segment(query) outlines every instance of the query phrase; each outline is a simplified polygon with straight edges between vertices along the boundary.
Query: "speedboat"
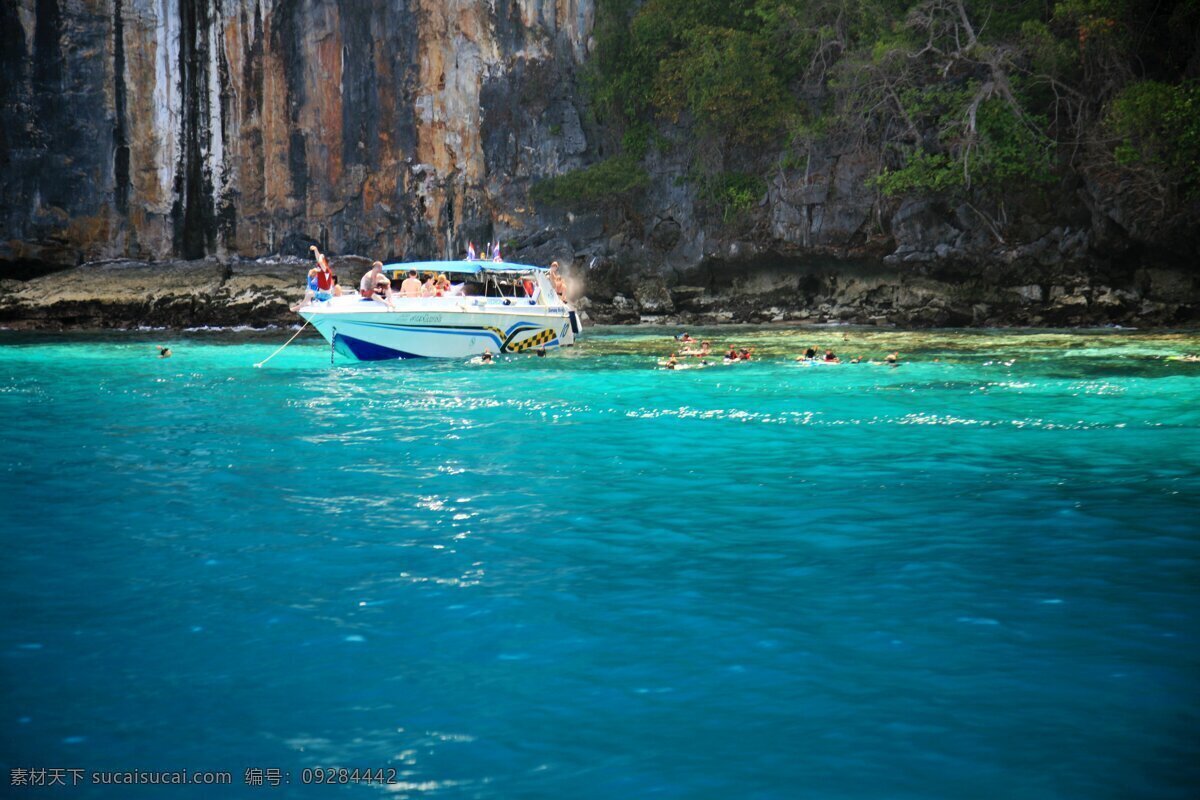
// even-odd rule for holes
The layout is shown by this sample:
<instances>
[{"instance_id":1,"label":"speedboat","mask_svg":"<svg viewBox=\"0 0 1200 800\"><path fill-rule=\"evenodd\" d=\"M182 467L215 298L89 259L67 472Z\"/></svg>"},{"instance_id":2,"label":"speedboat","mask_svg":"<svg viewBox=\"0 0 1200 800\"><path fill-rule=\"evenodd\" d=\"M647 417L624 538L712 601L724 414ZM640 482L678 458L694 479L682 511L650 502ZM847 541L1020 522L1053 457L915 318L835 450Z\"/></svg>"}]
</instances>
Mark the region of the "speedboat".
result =
<instances>
[{"instance_id":1,"label":"speedboat","mask_svg":"<svg viewBox=\"0 0 1200 800\"><path fill-rule=\"evenodd\" d=\"M403 297L394 292L387 300L364 298L357 293L307 302L297 312L331 344L335 352L363 361L420 358L465 358L485 353L517 353L534 348L553 348L573 345L582 327L576 310L558 295L547 268L503 262L461 261L428 261L385 265L384 270L394 282L415 270L420 278L445 275L451 282L451 289L442 296Z\"/></svg>"}]
</instances>

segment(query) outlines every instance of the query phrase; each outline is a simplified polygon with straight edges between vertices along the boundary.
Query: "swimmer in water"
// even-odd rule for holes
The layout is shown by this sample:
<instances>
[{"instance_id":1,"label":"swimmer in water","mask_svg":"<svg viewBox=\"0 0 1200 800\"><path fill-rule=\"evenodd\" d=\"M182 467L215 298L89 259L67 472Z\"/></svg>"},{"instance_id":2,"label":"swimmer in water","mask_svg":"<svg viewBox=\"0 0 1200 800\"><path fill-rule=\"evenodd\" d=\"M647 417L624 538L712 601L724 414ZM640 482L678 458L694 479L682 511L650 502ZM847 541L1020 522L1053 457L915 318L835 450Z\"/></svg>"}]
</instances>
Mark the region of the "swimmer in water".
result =
<instances>
[{"instance_id":1,"label":"swimmer in water","mask_svg":"<svg viewBox=\"0 0 1200 800\"><path fill-rule=\"evenodd\" d=\"M493 363L493 357L489 350L485 349L481 356L481 363L488 364Z\"/></svg>"},{"instance_id":2,"label":"swimmer in water","mask_svg":"<svg viewBox=\"0 0 1200 800\"><path fill-rule=\"evenodd\" d=\"M899 364L898 351L890 353L885 357L885 362L891 365L895 366Z\"/></svg>"},{"instance_id":3,"label":"swimmer in water","mask_svg":"<svg viewBox=\"0 0 1200 800\"><path fill-rule=\"evenodd\" d=\"M159 347L159 358L167 358L171 357L172 353L169 347Z\"/></svg>"}]
</instances>

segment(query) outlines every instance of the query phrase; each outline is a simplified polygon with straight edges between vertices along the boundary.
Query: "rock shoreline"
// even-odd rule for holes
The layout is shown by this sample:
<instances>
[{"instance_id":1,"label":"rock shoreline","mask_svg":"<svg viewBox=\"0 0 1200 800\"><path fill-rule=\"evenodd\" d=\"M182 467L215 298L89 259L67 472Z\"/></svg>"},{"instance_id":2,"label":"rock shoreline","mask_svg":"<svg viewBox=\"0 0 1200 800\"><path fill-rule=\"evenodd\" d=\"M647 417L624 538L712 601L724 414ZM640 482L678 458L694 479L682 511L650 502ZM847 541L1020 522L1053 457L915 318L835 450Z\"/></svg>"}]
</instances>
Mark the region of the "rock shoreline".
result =
<instances>
[{"instance_id":1,"label":"rock shoreline","mask_svg":"<svg viewBox=\"0 0 1200 800\"><path fill-rule=\"evenodd\" d=\"M592 324L632 324L715 325L733 323L850 324L907 327L1070 327L1115 325L1144 328L1200 326L1200 277L1188 270L1150 267L1112 276L1058 266L997 268L965 265L894 264L884 260L790 259L768 255L750 262L729 263L712 260L667 278L657 273L625 270L612 260L597 257L581 263L563 259L576 304ZM311 262L294 256L253 259L148 262L121 260L91 263L27 280L0 280L0 327L33 330L291 326L298 318L288 308L302 297L304 279ZM333 257L333 268L351 288L371 262L365 256Z\"/></svg>"}]
</instances>

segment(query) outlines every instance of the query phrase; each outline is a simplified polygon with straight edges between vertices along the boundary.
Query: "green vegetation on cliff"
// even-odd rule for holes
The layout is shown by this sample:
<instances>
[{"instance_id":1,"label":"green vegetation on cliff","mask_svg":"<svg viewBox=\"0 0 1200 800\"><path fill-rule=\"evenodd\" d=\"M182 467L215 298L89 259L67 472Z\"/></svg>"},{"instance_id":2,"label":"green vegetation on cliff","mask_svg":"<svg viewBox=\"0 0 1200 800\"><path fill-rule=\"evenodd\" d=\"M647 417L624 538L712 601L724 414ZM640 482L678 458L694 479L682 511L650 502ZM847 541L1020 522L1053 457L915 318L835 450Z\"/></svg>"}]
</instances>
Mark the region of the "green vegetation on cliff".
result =
<instances>
[{"instance_id":1,"label":"green vegetation on cliff","mask_svg":"<svg viewBox=\"0 0 1200 800\"><path fill-rule=\"evenodd\" d=\"M611 202L624 200L645 187L650 178L632 155L624 154L601 161L586 168L568 173L552 181L544 181L532 187L531 196L535 202L553 205L572 205L579 208L594 208Z\"/></svg>"},{"instance_id":2,"label":"green vegetation on cliff","mask_svg":"<svg viewBox=\"0 0 1200 800\"><path fill-rule=\"evenodd\" d=\"M746 177L780 166L801 166L821 143L878 152L875 186L886 195L934 194L986 200L1050 183L1070 169L1103 180L1131 182L1163 204L1194 197L1200 189L1200 60L1200 0L1145 2L1127 0L598 0L594 50L586 80L594 118L604 136L608 162L542 183L535 197L542 203L596 205L643 186L637 166L652 146L686 153L700 197L726 220L761 197L766 182ZM609 163L620 164L621 181L603 182Z\"/></svg>"}]
</instances>

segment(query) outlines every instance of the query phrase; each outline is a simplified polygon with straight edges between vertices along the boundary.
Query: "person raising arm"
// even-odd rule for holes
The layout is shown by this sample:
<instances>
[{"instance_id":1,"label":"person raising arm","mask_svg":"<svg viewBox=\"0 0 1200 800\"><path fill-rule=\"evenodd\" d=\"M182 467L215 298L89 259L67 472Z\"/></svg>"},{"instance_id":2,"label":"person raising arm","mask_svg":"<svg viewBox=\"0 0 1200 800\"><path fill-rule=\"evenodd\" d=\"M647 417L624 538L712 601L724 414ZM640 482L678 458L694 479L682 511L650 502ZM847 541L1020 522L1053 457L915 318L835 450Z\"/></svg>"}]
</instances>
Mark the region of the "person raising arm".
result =
<instances>
[{"instance_id":1,"label":"person raising arm","mask_svg":"<svg viewBox=\"0 0 1200 800\"><path fill-rule=\"evenodd\" d=\"M316 276L316 299L320 301L327 300L332 297L333 279L333 274L326 256L315 245L311 245L310 250L316 259L318 272Z\"/></svg>"}]
</instances>

